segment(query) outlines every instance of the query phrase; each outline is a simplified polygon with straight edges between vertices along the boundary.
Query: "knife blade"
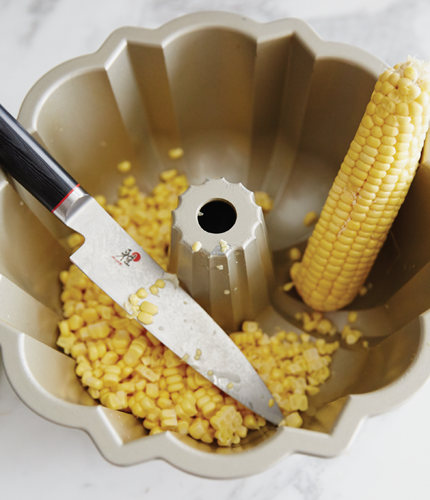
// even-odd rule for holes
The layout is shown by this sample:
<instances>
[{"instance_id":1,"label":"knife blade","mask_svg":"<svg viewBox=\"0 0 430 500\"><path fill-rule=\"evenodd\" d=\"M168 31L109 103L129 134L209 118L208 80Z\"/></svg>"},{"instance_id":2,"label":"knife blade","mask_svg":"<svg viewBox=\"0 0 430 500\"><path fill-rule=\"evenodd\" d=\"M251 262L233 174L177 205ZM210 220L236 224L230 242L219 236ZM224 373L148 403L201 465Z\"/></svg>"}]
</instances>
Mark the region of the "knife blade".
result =
<instances>
[{"instance_id":1,"label":"knife blade","mask_svg":"<svg viewBox=\"0 0 430 500\"><path fill-rule=\"evenodd\" d=\"M146 299L158 308L158 313L153 316L153 323L142 325L174 353L224 392L267 420L277 425L284 419L283 415L263 381L240 350L203 308L179 286L173 275L167 274L128 234L33 138L0 104L0 165L67 226L84 236L85 242L70 258L85 274L120 306L124 307L130 296L142 287L147 290L161 278L166 285Z\"/></svg>"}]
</instances>

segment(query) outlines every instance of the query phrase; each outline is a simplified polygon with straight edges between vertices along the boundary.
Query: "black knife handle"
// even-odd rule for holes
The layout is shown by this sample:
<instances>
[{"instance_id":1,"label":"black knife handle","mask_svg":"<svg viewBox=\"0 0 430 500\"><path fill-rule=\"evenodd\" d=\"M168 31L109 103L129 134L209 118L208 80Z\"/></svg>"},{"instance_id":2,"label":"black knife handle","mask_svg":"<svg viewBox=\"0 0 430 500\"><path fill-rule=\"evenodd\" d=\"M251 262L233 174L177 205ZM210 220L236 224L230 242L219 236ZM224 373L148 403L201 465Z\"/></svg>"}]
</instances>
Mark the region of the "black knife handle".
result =
<instances>
[{"instance_id":1,"label":"black knife handle","mask_svg":"<svg viewBox=\"0 0 430 500\"><path fill-rule=\"evenodd\" d=\"M79 184L68 174L6 110L0 104L0 165L5 170L47 208L52 212L60 205Z\"/></svg>"}]
</instances>

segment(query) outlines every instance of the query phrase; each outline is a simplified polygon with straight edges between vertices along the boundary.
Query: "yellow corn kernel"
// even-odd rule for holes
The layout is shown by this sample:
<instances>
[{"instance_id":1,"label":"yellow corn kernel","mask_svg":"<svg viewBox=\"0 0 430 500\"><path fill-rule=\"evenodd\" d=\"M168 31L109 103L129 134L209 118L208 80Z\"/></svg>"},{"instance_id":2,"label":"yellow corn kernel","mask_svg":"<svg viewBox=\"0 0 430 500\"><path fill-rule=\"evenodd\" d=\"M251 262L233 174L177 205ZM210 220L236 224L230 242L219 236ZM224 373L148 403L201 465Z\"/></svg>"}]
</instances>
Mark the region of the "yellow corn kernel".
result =
<instances>
[{"instance_id":1,"label":"yellow corn kernel","mask_svg":"<svg viewBox=\"0 0 430 500\"><path fill-rule=\"evenodd\" d=\"M137 296L141 299L143 299L147 297L148 295L147 290L146 292L145 288L140 288L136 293Z\"/></svg>"},{"instance_id":2,"label":"yellow corn kernel","mask_svg":"<svg viewBox=\"0 0 430 500\"><path fill-rule=\"evenodd\" d=\"M91 371L91 367L92 368L89 362L87 361L83 361L79 363L78 363L76 367L75 371L78 376L82 377L84 372L87 371Z\"/></svg>"},{"instance_id":3,"label":"yellow corn kernel","mask_svg":"<svg viewBox=\"0 0 430 500\"><path fill-rule=\"evenodd\" d=\"M208 427L205 433L201 436L200 440L205 443L209 444L213 442L214 438L215 432L212 428ZM237 436L235 435L232 442L234 444L238 444L239 441L240 443L240 438L237 439Z\"/></svg>"},{"instance_id":4,"label":"yellow corn kernel","mask_svg":"<svg viewBox=\"0 0 430 500\"><path fill-rule=\"evenodd\" d=\"M93 399L99 399L100 397L100 391L96 389L89 387L88 390L88 392Z\"/></svg>"},{"instance_id":5,"label":"yellow corn kernel","mask_svg":"<svg viewBox=\"0 0 430 500\"><path fill-rule=\"evenodd\" d=\"M185 388L184 384L181 382L173 384L167 386L167 390L171 393L180 391Z\"/></svg>"},{"instance_id":6,"label":"yellow corn kernel","mask_svg":"<svg viewBox=\"0 0 430 500\"><path fill-rule=\"evenodd\" d=\"M63 349L66 354L70 354L73 346L76 341L76 337L74 334L70 334L70 335L66 337L62 336L58 337L56 344Z\"/></svg>"},{"instance_id":7,"label":"yellow corn kernel","mask_svg":"<svg viewBox=\"0 0 430 500\"><path fill-rule=\"evenodd\" d=\"M309 396L313 396L317 394L320 390L318 387L306 385L304 388L304 390Z\"/></svg>"},{"instance_id":8,"label":"yellow corn kernel","mask_svg":"<svg viewBox=\"0 0 430 500\"><path fill-rule=\"evenodd\" d=\"M146 391L147 396L153 399L157 399L159 396L159 389L158 384L154 383L147 383L146 387Z\"/></svg>"},{"instance_id":9,"label":"yellow corn kernel","mask_svg":"<svg viewBox=\"0 0 430 500\"><path fill-rule=\"evenodd\" d=\"M177 416L175 411L172 407L171 409L165 409L161 410L160 414L160 418L161 420L177 418L175 417Z\"/></svg>"},{"instance_id":10,"label":"yellow corn kernel","mask_svg":"<svg viewBox=\"0 0 430 500\"><path fill-rule=\"evenodd\" d=\"M346 324L341 333L341 336L345 341L348 345L354 345L362 336L362 332L356 329L352 329L347 325Z\"/></svg>"},{"instance_id":11,"label":"yellow corn kernel","mask_svg":"<svg viewBox=\"0 0 430 500\"><path fill-rule=\"evenodd\" d=\"M125 392L121 390L119 390L115 393L120 403L120 409L124 409L127 408L128 404L128 400L127 396Z\"/></svg>"},{"instance_id":12,"label":"yellow corn kernel","mask_svg":"<svg viewBox=\"0 0 430 500\"><path fill-rule=\"evenodd\" d=\"M261 207L265 215L269 213L273 208L273 200L269 195L268 193L260 191L255 191L254 194L255 199L255 203Z\"/></svg>"},{"instance_id":13,"label":"yellow corn kernel","mask_svg":"<svg viewBox=\"0 0 430 500\"><path fill-rule=\"evenodd\" d=\"M90 337L94 339L101 338L105 338L109 335L110 331L109 324L105 321L99 321L101 322L94 323L87 326L88 333Z\"/></svg>"},{"instance_id":14,"label":"yellow corn kernel","mask_svg":"<svg viewBox=\"0 0 430 500\"><path fill-rule=\"evenodd\" d=\"M141 357L144 353L145 348L141 345L133 342L129 347L126 353L123 358L123 359L127 366L133 367L137 366Z\"/></svg>"},{"instance_id":15,"label":"yellow corn kernel","mask_svg":"<svg viewBox=\"0 0 430 500\"><path fill-rule=\"evenodd\" d=\"M92 370L85 370L82 375L81 380L81 381L84 386L88 386L88 380L92 378L93 378L93 374Z\"/></svg>"},{"instance_id":16,"label":"yellow corn kernel","mask_svg":"<svg viewBox=\"0 0 430 500\"><path fill-rule=\"evenodd\" d=\"M85 239L82 235L77 233L73 233L67 238L67 242L70 248L73 249L82 245L85 240Z\"/></svg>"},{"instance_id":17,"label":"yellow corn kernel","mask_svg":"<svg viewBox=\"0 0 430 500\"><path fill-rule=\"evenodd\" d=\"M294 286L294 282L292 281L287 283L282 286L282 290L286 292L290 291Z\"/></svg>"},{"instance_id":18,"label":"yellow corn kernel","mask_svg":"<svg viewBox=\"0 0 430 500\"><path fill-rule=\"evenodd\" d=\"M132 166L130 161L121 161L117 166L117 170L122 173L126 173L130 171Z\"/></svg>"},{"instance_id":19,"label":"yellow corn kernel","mask_svg":"<svg viewBox=\"0 0 430 500\"><path fill-rule=\"evenodd\" d=\"M105 320L109 320L112 318L112 314L113 312L112 308L106 305L100 304L96 307L97 314L98 313L99 314L101 318Z\"/></svg>"},{"instance_id":20,"label":"yellow corn kernel","mask_svg":"<svg viewBox=\"0 0 430 500\"><path fill-rule=\"evenodd\" d=\"M203 420L197 417L189 427L188 431L189 433L194 439L199 440L204 435L207 430L208 426L204 422L209 422Z\"/></svg>"},{"instance_id":21,"label":"yellow corn kernel","mask_svg":"<svg viewBox=\"0 0 430 500\"><path fill-rule=\"evenodd\" d=\"M165 368L162 373L164 377L170 377L174 375L178 375L180 372L180 370L176 367L168 367L170 368ZM165 354L166 356L166 352L165 350Z\"/></svg>"},{"instance_id":22,"label":"yellow corn kernel","mask_svg":"<svg viewBox=\"0 0 430 500\"><path fill-rule=\"evenodd\" d=\"M74 359L78 358L78 356L85 355L87 352L87 347L83 342L79 342L79 343L73 345L71 349L71 354Z\"/></svg>"},{"instance_id":23,"label":"yellow corn kernel","mask_svg":"<svg viewBox=\"0 0 430 500\"><path fill-rule=\"evenodd\" d=\"M149 325L153 323L153 317L151 314L144 312L140 312L137 316L137 318L141 323L145 325Z\"/></svg>"},{"instance_id":24,"label":"yellow corn kernel","mask_svg":"<svg viewBox=\"0 0 430 500\"><path fill-rule=\"evenodd\" d=\"M129 324L127 327L127 330L131 335L133 337L136 339L140 337L141 337L142 331L139 324L137 325L133 324Z\"/></svg>"},{"instance_id":25,"label":"yellow corn kernel","mask_svg":"<svg viewBox=\"0 0 430 500\"><path fill-rule=\"evenodd\" d=\"M197 413L197 409L195 405L192 401L193 400L185 399L179 404L184 412L188 417L192 417L196 415Z\"/></svg>"},{"instance_id":26,"label":"yellow corn kernel","mask_svg":"<svg viewBox=\"0 0 430 500\"><path fill-rule=\"evenodd\" d=\"M156 373L150 368L147 367L143 365L138 365L135 369L140 375L149 381L152 382L158 381L160 377L160 375Z\"/></svg>"},{"instance_id":27,"label":"yellow corn kernel","mask_svg":"<svg viewBox=\"0 0 430 500\"><path fill-rule=\"evenodd\" d=\"M122 184L127 187L132 187L136 184L136 180L134 176L128 176L123 180Z\"/></svg>"},{"instance_id":28,"label":"yellow corn kernel","mask_svg":"<svg viewBox=\"0 0 430 500\"><path fill-rule=\"evenodd\" d=\"M124 366L121 371L120 379L125 379L129 377L133 371L133 368L129 366ZM123 363L123 360L122 361Z\"/></svg>"},{"instance_id":29,"label":"yellow corn kernel","mask_svg":"<svg viewBox=\"0 0 430 500\"><path fill-rule=\"evenodd\" d=\"M174 375L167 376L166 379L166 384L168 385L175 384L181 382L182 382L182 376L179 374L172 374ZM168 370L164 370L163 374L166 376L165 372Z\"/></svg>"},{"instance_id":30,"label":"yellow corn kernel","mask_svg":"<svg viewBox=\"0 0 430 500\"><path fill-rule=\"evenodd\" d=\"M116 313L116 314L122 318L125 318L126 314L127 314L125 310L120 306L118 304L114 303L113 306Z\"/></svg>"},{"instance_id":31,"label":"yellow corn kernel","mask_svg":"<svg viewBox=\"0 0 430 500\"><path fill-rule=\"evenodd\" d=\"M119 375L112 373L105 373L101 379L103 383L104 387L115 388L116 388L120 381L120 379Z\"/></svg>"},{"instance_id":32,"label":"yellow corn kernel","mask_svg":"<svg viewBox=\"0 0 430 500\"><path fill-rule=\"evenodd\" d=\"M83 310L82 314L82 318L87 324L96 322L100 317L95 308L90 307Z\"/></svg>"},{"instance_id":33,"label":"yellow corn kernel","mask_svg":"<svg viewBox=\"0 0 430 500\"><path fill-rule=\"evenodd\" d=\"M184 150L181 148L173 148L168 150L168 156L172 159L178 159L182 157L184 153ZM169 177L166 179L166 172L173 172L171 171L167 171L165 172L164 173L164 179L162 180L167 180L170 178ZM175 174L176 176L176 170L174 170Z\"/></svg>"},{"instance_id":34,"label":"yellow corn kernel","mask_svg":"<svg viewBox=\"0 0 430 500\"><path fill-rule=\"evenodd\" d=\"M58 323L60 334L64 337L69 336L71 333L68 320L63 320Z\"/></svg>"},{"instance_id":35,"label":"yellow corn kernel","mask_svg":"<svg viewBox=\"0 0 430 500\"><path fill-rule=\"evenodd\" d=\"M107 394L107 395L104 399L104 405L109 408L112 409L117 410L121 408L121 404L120 400L116 394L111 392Z\"/></svg>"},{"instance_id":36,"label":"yellow corn kernel","mask_svg":"<svg viewBox=\"0 0 430 500\"><path fill-rule=\"evenodd\" d=\"M197 407L200 409L207 403L211 401L211 397L209 395L205 394L204 395L198 398L197 399Z\"/></svg>"},{"instance_id":37,"label":"yellow corn kernel","mask_svg":"<svg viewBox=\"0 0 430 500\"><path fill-rule=\"evenodd\" d=\"M197 372L196 372L194 376L194 379L198 387L205 387L213 385L204 377L204 376Z\"/></svg>"},{"instance_id":38,"label":"yellow corn kernel","mask_svg":"<svg viewBox=\"0 0 430 500\"><path fill-rule=\"evenodd\" d=\"M168 429L163 430L163 429L156 425L153 427L152 427L149 433L149 435L154 435L162 433Z\"/></svg>"},{"instance_id":39,"label":"yellow corn kernel","mask_svg":"<svg viewBox=\"0 0 430 500\"><path fill-rule=\"evenodd\" d=\"M232 439L232 444L239 444L240 442L240 437L236 434L235 433ZM201 439L203 442L203 437Z\"/></svg>"},{"instance_id":40,"label":"yellow corn kernel","mask_svg":"<svg viewBox=\"0 0 430 500\"><path fill-rule=\"evenodd\" d=\"M259 428L258 423L253 413L249 414L244 417L243 424L247 429L257 429Z\"/></svg>"},{"instance_id":41,"label":"yellow corn kernel","mask_svg":"<svg viewBox=\"0 0 430 500\"><path fill-rule=\"evenodd\" d=\"M165 182L171 181L172 179L178 175L178 173L176 169L168 169L170 170L163 171L160 175L160 179Z\"/></svg>"},{"instance_id":42,"label":"yellow corn kernel","mask_svg":"<svg viewBox=\"0 0 430 500\"><path fill-rule=\"evenodd\" d=\"M177 404L180 398L180 393L178 392L172 392L171 391L170 396L172 400L175 405Z\"/></svg>"},{"instance_id":43,"label":"yellow corn kernel","mask_svg":"<svg viewBox=\"0 0 430 500\"><path fill-rule=\"evenodd\" d=\"M140 380L139 379L136 383L135 381L135 387L136 391L143 391L145 388L147 384L147 381L144 379Z\"/></svg>"},{"instance_id":44,"label":"yellow corn kernel","mask_svg":"<svg viewBox=\"0 0 430 500\"><path fill-rule=\"evenodd\" d=\"M127 348L131 341L131 339L129 333L125 330L116 330L114 335L112 339L112 344L114 348L117 352L124 350L124 354L125 353Z\"/></svg>"},{"instance_id":45,"label":"yellow corn kernel","mask_svg":"<svg viewBox=\"0 0 430 500\"><path fill-rule=\"evenodd\" d=\"M151 421L150 419L146 418L143 423L143 425L144 427L152 432L153 429L160 429L160 432L163 432L157 421ZM155 433L160 433L156 431Z\"/></svg>"},{"instance_id":46,"label":"yellow corn kernel","mask_svg":"<svg viewBox=\"0 0 430 500\"><path fill-rule=\"evenodd\" d=\"M298 412L293 412L288 415L285 420L285 424L286 426L298 428L302 426L303 422L302 418Z\"/></svg>"},{"instance_id":47,"label":"yellow corn kernel","mask_svg":"<svg viewBox=\"0 0 430 500\"><path fill-rule=\"evenodd\" d=\"M111 365L115 364L118 360L118 354L112 351L108 351L101 359L101 362L106 365Z\"/></svg>"},{"instance_id":48,"label":"yellow corn kernel","mask_svg":"<svg viewBox=\"0 0 430 500\"><path fill-rule=\"evenodd\" d=\"M133 305L137 305L139 301L139 296L138 298L137 294L131 294L128 299L131 304Z\"/></svg>"},{"instance_id":49,"label":"yellow corn kernel","mask_svg":"<svg viewBox=\"0 0 430 500\"><path fill-rule=\"evenodd\" d=\"M173 407L173 404L171 399L167 397L159 397L157 401L157 404L159 408L164 409L168 409ZM153 397L151 395L147 393L149 397Z\"/></svg>"},{"instance_id":50,"label":"yellow corn kernel","mask_svg":"<svg viewBox=\"0 0 430 500\"><path fill-rule=\"evenodd\" d=\"M99 358L97 346L95 342L88 342L87 346L88 350L88 355L90 360L93 361Z\"/></svg>"},{"instance_id":51,"label":"yellow corn kernel","mask_svg":"<svg viewBox=\"0 0 430 500\"><path fill-rule=\"evenodd\" d=\"M144 394L143 390L137 390L134 397L135 397L136 402L140 402L145 396L145 392Z\"/></svg>"},{"instance_id":52,"label":"yellow corn kernel","mask_svg":"<svg viewBox=\"0 0 430 500\"><path fill-rule=\"evenodd\" d=\"M74 314L68 319L68 323L70 330L75 331L81 328L84 324L84 318L76 314Z\"/></svg>"},{"instance_id":53,"label":"yellow corn kernel","mask_svg":"<svg viewBox=\"0 0 430 500\"><path fill-rule=\"evenodd\" d=\"M180 421L179 421L177 426L177 430L180 434L187 435L189 432L189 423L186 421L182 420Z\"/></svg>"},{"instance_id":54,"label":"yellow corn kernel","mask_svg":"<svg viewBox=\"0 0 430 500\"><path fill-rule=\"evenodd\" d=\"M215 413L217 409L217 407L216 403L212 400L210 401L209 401L201 407L202 412L204 416L206 419L210 419Z\"/></svg>"},{"instance_id":55,"label":"yellow corn kernel","mask_svg":"<svg viewBox=\"0 0 430 500\"><path fill-rule=\"evenodd\" d=\"M161 279L157 279L155 283L155 284L159 289L163 289L165 286L165 281Z\"/></svg>"},{"instance_id":56,"label":"yellow corn kernel","mask_svg":"<svg viewBox=\"0 0 430 500\"><path fill-rule=\"evenodd\" d=\"M161 429L164 431L170 430L171 431L175 431L177 428L178 422L176 418L172 418L170 419L165 419L161 420Z\"/></svg>"},{"instance_id":57,"label":"yellow corn kernel","mask_svg":"<svg viewBox=\"0 0 430 500\"><path fill-rule=\"evenodd\" d=\"M257 322L253 321L244 321L242 325L242 330L245 332L251 332L249 333L255 332L258 330L259 326Z\"/></svg>"},{"instance_id":58,"label":"yellow corn kernel","mask_svg":"<svg viewBox=\"0 0 430 500\"><path fill-rule=\"evenodd\" d=\"M102 380L98 379L94 377L88 377L86 380L86 384L91 388L98 390L102 389L103 388L103 384Z\"/></svg>"},{"instance_id":59,"label":"yellow corn kernel","mask_svg":"<svg viewBox=\"0 0 430 500\"><path fill-rule=\"evenodd\" d=\"M357 320L357 316L358 318L357 312L353 311L350 311L348 314L347 318L349 323L355 323Z\"/></svg>"},{"instance_id":60,"label":"yellow corn kernel","mask_svg":"<svg viewBox=\"0 0 430 500\"><path fill-rule=\"evenodd\" d=\"M107 201L105 197L106 196L100 195L95 195L94 198L101 206L105 207Z\"/></svg>"},{"instance_id":61,"label":"yellow corn kernel","mask_svg":"<svg viewBox=\"0 0 430 500\"><path fill-rule=\"evenodd\" d=\"M139 403L145 411L149 413L154 411L156 407L154 400L146 396L142 398Z\"/></svg>"},{"instance_id":62,"label":"yellow corn kernel","mask_svg":"<svg viewBox=\"0 0 430 500\"><path fill-rule=\"evenodd\" d=\"M131 399L133 398L130 398L129 405L130 409L134 415L138 417L143 418L147 415L146 414L138 402L132 402Z\"/></svg>"},{"instance_id":63,"label":"yellow corn kernel","mask_svg":"<svg viewBox=\"0 0 430 500\"><path fill-rule=\"evenodd\" d=\"M371 98L376 113L369 115L369 104L358 131L358 136L373 137L368 145L363 146L353 141L336 178L308 244L301 263L291 269L291 276L297 290L306 304L319 311L340 309L351 302L360 291L395 218L388 218L366 209L363 200L380 200L383 205L390 206L394 204L399 207L407 192L418 164L428 126L428 115L424 116L423 107L417 100L425 93L430 101L430 93L426 90L419 91L422 82L430 82L429 66L411 59L388 72L400 77L389 93L391 99L393 93L396 106L391 106L382 92L382 84L387 91L388 86L379 79ZM400 125L407 117L418 122L414 130L403 127L400 133ZM411 80L404 76L405 71L417 71L417 91ZM374 238L372 245L359 243L362 232ZM355 267L345 265L350 257L361 263ZM396 161L395 171L384 176L379 172L389 170ZM348 343L354 339L350 334ZM381 93L376 89L381 84ZM369 129L372 121L376 124ZM392 77L393 83L398 77Z\"/></svg>"},{"instance_id":64,"label":"yellow corn kernel","mask_svg":"<svg viewBox=\"0 0 430 500\"><path fill-rule=\"evenodd\" d=\"M154 337L151 332L146 332L146 336L147 336L149 341L150 341L152 345L157 346L161 345L160 344L160 341L156 338L158 337Z\"/></svg>"},{"instance_id":65,"label":"yellow corn kernel","mask_svg":"<svg viewBox=\"0 0 430 500\"><path fill-rule=\"evenodd\" d=\"M141 303L140 307L140 311L141 311L150 315L156 315L158 312L158 307L151 303L146 301L145 301Z\"/></svg>"},{"instance_id":66,"label":"yellow corn kernel","mask_svg":"<svg viewBox=\"0 0 430 500\"><path fill-rule=\"evenodd\" d=\"M60 272L59 277L60 280L63 285L66 285L68 280L69 274L69 272L65 270Z\"/></svg>"},{"instance_id":67,"label":"yellow corn kernel","mask_svg":"<svg viewBox=\"0 0 430 500\"><path fill-rule=\"evenodd\" d=\"M329 319L323 318L318 324L316 329L318 333L326 335L331 333L333 326L333 325Z\"/></svg>"},{"instance_id":68,"label":"yellow corn kernel","mask_svg":"<svg viewBox=\"0 0 430 500\"><path fill-rule=\"evenodd\" d=\"M318 217L318 216L315 211L311 211L306 214L304 220L303 218L303 223L305 226L309 226L313 224L317 221Z\"/></svg>"},{"instance_id":69,"label":"yellow corn kernel","mask_svg":"<svg viewBox=\"0 0 430 500\"><path fill-rule=\"evenodd\" d=\"M301 256L301 252L298 248L294 247L289 250L289 256L290 260L295 261L296 261L300 260Z\"/></svg>"},{"instance_id":70,"label":"yellow corn kernel","mask_svg":"<svg viewBox=\"0 0 430 500\"><path fill-rule=\"evenodd\" d=\"M205 388L201 388L197 390L196 390L193 395L196 401L202 397L206 395L206 390Z\"/></svg>"},{"instance_id":71,"label":"yellow corn kernel","mask_svg":"<svg viewBox=\"0 0 430 500\"><path fill-rule=\"evenodd\" d=\"M159 288L154 284L149 287L149 289L151 293L151 294L156 295L158 294L159 290Z\"/></svg>"},{"instance_id":72,"label":"yellow corn kernel","mask_svg":"<svg viewBox=\"0 0 430 500\"><path fill-rule=\"evenodd\" d=\"M148 412L146 417L147 419L152 421L155 422L160 420L160 415L161 411L158 407L154 405L152 409Z\"/></svg>"},{"instance_id":73,"label":"yellow corn kernel","mask_svg":"<svg viewBox=\"0 0 430 500\"><path fill-rule=\"evenodd\" d=\"M119 384L118 385L117 390L125 393L128 394L134 393L135 389L135 384L132 382L123 382Z\"/></svg>"}]
</instances>

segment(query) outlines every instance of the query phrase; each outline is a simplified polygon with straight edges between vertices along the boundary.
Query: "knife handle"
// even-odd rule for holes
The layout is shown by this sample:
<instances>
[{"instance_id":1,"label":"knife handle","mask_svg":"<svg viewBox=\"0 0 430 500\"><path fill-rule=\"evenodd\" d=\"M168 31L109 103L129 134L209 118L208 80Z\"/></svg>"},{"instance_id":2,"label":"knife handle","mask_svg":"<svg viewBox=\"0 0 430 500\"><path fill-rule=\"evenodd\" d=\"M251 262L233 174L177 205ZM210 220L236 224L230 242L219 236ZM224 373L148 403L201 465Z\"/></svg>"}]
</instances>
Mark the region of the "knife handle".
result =
<instances>
[{"instance_id":1,"label":"knife handle","mask_svg":"<svg viewBox=\"0 0 430 500\"><path fill-rule=\"evenodd\" d=\"M6 171L50 211L54 212L62 203L79 185L38 143L0 104L0 165Z\"/></svg>"}]
</instances>

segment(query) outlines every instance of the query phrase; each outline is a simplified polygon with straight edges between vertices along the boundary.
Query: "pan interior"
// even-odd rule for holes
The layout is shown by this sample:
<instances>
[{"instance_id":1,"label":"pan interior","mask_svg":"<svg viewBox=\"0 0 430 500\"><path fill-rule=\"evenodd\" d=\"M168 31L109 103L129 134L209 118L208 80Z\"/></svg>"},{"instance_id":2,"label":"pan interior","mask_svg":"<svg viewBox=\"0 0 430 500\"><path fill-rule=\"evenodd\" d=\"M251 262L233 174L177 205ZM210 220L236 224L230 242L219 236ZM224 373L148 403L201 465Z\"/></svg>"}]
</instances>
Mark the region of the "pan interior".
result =
<instances>
[{"instance_id":1,"label":"pan interior","mask_svg":"<svg viewBox=\"0 0 430 500\"><path fill-rule=\"evenodd\" d=\"M191 184L200 184L207 178L225 177L230 183L242 182L250 191L265 191L274 199L274 209L265 219L277 280L272 296L273 305L258 318L267 333L272 334L287 321L297 328L293 315L302 304L298 296L281 292L278 287L289 280L288 250L295 245L303 250L311 231L301 222L308 211L319 212L368 102L376 78L356 65L340 59L317 59L297 36L291 35L259 43L235 31L210 28L187 33L163 47L128 42L117 54L109 68L80 71L54 86L38 111L36 137L91 195L104 194L112 203L123 177L115 167L120 161L129 160L140 189L148 192L156 185L161 171L174 168L186 174ZM310 399L310 408L304 419L304 429L330 434L349 394L368 394L396 381L408 370L417 353L421 332L418 316L430 307L430 231L430 205L427 201L430 184L430 169L422 165L369 279L374 287L348 307L359 312L358 327L369 342L369 348L342 345L333 360L331 377L318 395ZM63 243L68 230L17 185L21 199L2 176L0 183L0 273L27 294L20 304L23 312L35 300L56 314L60 312L58 272L68 267L68 253ZM28 346L29 365L38 384L56 397L74 404L77 409L90 404L80 389L71 359L58 351L52 341L56 324ZM251 433L238 449L222 450L182 438L188 445L212 453L231 453L255 447L272 436L276 430L269 426L261 432ZM134 416L118 412L109 412L113 431L124 442L124 429L130 429L131 440L140 439ZM168 150L180 146L186 153L179 160L171 160ZM329 315L340 326L345 323L346 311ZM55 382L46 380L45 372L56 373ZM207 230L218 232L211 221ZM37 348L38 357L29 354Z\"/></svg>"}]
</instances>

